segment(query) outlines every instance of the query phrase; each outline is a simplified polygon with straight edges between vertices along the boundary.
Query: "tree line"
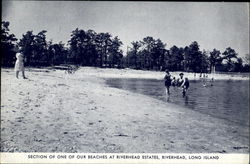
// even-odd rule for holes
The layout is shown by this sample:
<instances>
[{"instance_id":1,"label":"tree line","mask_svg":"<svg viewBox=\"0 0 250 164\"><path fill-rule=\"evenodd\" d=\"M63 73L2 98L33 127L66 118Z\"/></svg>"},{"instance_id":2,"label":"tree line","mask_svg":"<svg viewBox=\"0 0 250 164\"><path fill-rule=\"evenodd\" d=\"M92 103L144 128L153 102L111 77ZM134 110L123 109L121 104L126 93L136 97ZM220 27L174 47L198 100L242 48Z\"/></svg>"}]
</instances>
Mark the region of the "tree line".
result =
<instances>
[{"instance_id":1,"label":"tree line","mask_svg":"<svg viewBox=\"0 0 250 164\"><path fill-rule=\"evenodd\" d=\"M71 38L68 42L68 48L62 42L56 43L46 40L46 32L48 31L43 30L37 34L33 34L33 31L27 31L18 42L14 34L9 34L9 22L2 22L1 36L1 40L2 60L1 62L2 66L13 66L15 61L15 56L17 49L24 55L25 59L25 65L30 66L47 66L65 64L75 64L83 66L92 66L101 67L105 66L112 67L118 66L121 67L121 60L123 57L123 53L120 48L122 44L120 40L117 36L113 37L110 33L97 33L92 30L84 30L76 28L71 34Z\"/></svg>"},{"instance_id":2,"label":"tree line","mask_svg":"<svg viewBox=\"0 0 250 164\"><path fill-rule=\"evenodd\" d=\"M24 54L26 66L51 66L63 64L69 64L85 66L120 68L127 68L151 70L163 70L168 69L171 71L206 72L219 71L244 72L250 72L249 58L240 58L235 50L230 47L226 48L224 52L214 49L211 51L200 50L199 45L196 41L192 42L189 46L183 47L172 46L169 50L166 48L166 44L159 39L148 36L139 41L133 41L130 46L127 47L127 52L126 56L121 49L123 43L117 36L113 37L110 33L97 33L93 30L83 30L77 28L71 32L71 37L66 46L63 42L53 43L52 40L48 41L46 39L46 32L48 31L43 30L37 34L34 34L33 31L27 31L20 40L16 39L15 35L10 33L9 26L9 22L3 21L1 24L1 52L2 56L1 61L1 65L5 67L12 67L15 62L15 55L18 49L23 54Z\"/></svg>"},{"instance_id":3,"label":"tree line","mask_svg":"<svg viewBox=\"0 0 250 164\"><path fill-rule=\"evenodd\" d=\"M168 51L165 47L167 46L159 39L155 39L152 37L146 37L140 41L136 41L131 43L132 47L128 47L128 53L126 57L126 65L133 68L137 69L158 70L163 70L168 69L171 71L176 71L199 72L214 72L215 70L219 71L236 72L245 72L249 71L249 58L246 57L242 59L235 50L230 47L226 48L225 52L220 52L220 50L214 49L211 51L200 50L199 45L196 41L192 42L189 46L182 47L172 46Z\"/></svg>"}]
</instances>

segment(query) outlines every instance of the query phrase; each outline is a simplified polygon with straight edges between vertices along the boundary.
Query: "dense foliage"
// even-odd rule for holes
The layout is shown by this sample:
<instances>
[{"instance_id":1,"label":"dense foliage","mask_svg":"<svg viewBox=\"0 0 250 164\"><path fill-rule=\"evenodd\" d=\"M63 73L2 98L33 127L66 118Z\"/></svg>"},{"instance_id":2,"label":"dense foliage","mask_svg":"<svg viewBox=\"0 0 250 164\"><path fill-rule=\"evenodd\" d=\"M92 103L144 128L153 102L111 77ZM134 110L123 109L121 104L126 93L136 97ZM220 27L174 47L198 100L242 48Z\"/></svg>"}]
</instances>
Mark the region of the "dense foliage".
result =
<instances>
[{"instance_id":1,"label":"dense foliage","mask_svg":"<svg viewBox=\"0 0 250 164\"><path fill-rule=\"evenodd\" d=\"M33 34L33 31L27 31L18 42L14 34L10 34L9 27L9 22L3 21L1 25L1 65L4 66L11 67L14 65L16 52L19 51L24 54L26 66L50 66L64 64L69 64L85 66L105 67L116 68L123 68L127 67L135 69L158 70L163 70L168 69L172 71L208 72L221 71L248 72L250 71L249 58L240 58L235 50L230 47L226 48L224 52L214 49L211 51L200 50L199 45L196 41L192 42L189 46L183 47L173 46L168 50L165 43L158 39L148 36L139 41L133 41L129 47L128 45L126 55L124 55L122 49L121 51L122 42L117 36L113 37L110 33L97 33L92 30L84 30L76 28L71 34L71 37L66 45L61 42L55 43L46 40L46 31L44 30L37 34Z\"/></svg>"},{"instance_id":2,"label":"dense foliage","mask_svg":"<svg viewBox=\"0 0 250 164\"><path fill-rule=\"evenodd\" d=\"M15 56L16 52L15 53L16 48L15 45L17 40L14 35L9 33L9 22L2 22L1 25L1 65L4 66L12 66L15 60Z\"/></svg>"}]
</instances>

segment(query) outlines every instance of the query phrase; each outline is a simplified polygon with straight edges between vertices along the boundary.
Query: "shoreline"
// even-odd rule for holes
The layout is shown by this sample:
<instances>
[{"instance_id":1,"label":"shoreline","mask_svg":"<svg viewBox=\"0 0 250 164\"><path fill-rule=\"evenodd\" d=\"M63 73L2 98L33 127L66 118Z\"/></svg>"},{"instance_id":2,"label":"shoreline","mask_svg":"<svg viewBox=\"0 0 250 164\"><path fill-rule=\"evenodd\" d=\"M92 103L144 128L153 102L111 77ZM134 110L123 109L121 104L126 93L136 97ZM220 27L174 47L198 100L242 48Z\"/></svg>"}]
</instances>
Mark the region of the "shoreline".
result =
<instances>
[{"instance_id":1,"label":"shoreline","mask_svg":"<svg viewBox=\"0 0 250 164\"><path fill-rule=\"evenodd\" d=\"M91 75L93 75L97 77L108 78L133 78L150 79L154 79L161 80L164 78L165 74L165 72L155 71L142 70L126 69L119 69L107 68L101 69L103 68L87 67L81 67L81 69L84 69L89 72L86 74ZM249 77L249 73L246 73L248 76L227 74L215 73L217 74L208 74L208 76L207 80L214 78L214 80L249 80L250 77ZM196 77L194 77L194 73L184 72L184 77L186 77L190 80L199 80L204 79L199 77L199 73L196 73ZM171 75L177 78L179 77L179 73L182 73L180 72L170 72Z\"/></svg>"},{"instance_id":2,"label":"shoreline","mask_svg":"<svg viewBox=\"0 0 250 164\"><path fill-rule=\"evenodd\" d=\"M117 75L117 72L111 70L82 67L74 74L65 74L64 71L43 69L39 70L35 69L31 70L27 69L27 80L15 78L14 73L11 69L2 69L1 74L1 138L1 152L61 152L122 153L249 153L249 147L248 143L249 135L249 129L240 129L236 126L232 126L227 124L221 120L172 104L166 103L147 96L115 88L109 87L102 78L103 76L124 76L130 74L137 78L138 74L133 75L134 70L129 70L121 75ZM160 72L159 76L164 75L164 72Z\"/></svg>"}]
</instances>

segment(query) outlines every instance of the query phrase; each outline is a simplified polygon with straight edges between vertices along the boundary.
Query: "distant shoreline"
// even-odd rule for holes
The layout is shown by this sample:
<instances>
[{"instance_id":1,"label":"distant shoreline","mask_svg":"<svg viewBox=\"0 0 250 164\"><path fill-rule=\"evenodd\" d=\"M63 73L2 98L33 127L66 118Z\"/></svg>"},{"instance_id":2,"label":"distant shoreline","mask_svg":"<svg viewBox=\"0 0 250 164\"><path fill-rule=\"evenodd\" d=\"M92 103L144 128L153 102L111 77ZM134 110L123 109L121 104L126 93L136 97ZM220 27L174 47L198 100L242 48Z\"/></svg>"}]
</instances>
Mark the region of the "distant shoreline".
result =
<instances>
[{"instance_id":1,"label":"distant shoreline","mask_svg":"<svg viewBox=\"0 0 250 164\"><path fill-rule=\"evenodd\" d=\"M97 76L97 77L106 78L134 78L151 79L155 79L159 80L164 78L165 74L165 72L155 71L144 70L124 69L104 68L83 67L82 67L79 69L85 69L88 73L88 75ZM213 74L207 74L208 76L207 80L209 80L212 78L214 78L214 80L249 80L249 74L245 73L247 74L244 73L244 75L240 74L226 74L217 73ZM189 80L199 80L204 79L199 77L200 73L196 73L196 77L194 77L194 73L187 72L183 72L185 77L189 78ZM179 73L182 73L179 71L177 72L170 72L171 75L177 78L179 77Z\"/></svg>"},{"instance_id":2,"label":"distant shoreline","mask_svg":"<svg viewBox=\"0 0 250 164\"><path fill-rule=\"evenodd\" d=\"M155 79L159 80L164 78L165 72L163 71L140 70L131 69L127 68L123 69L109 68L89 67L81 67L78 69L85 69L88 73L88 75L95 76L103 78L132 78L151 79ZM244 73L218 72L220 73L211 74L211 73L205 74L209 76L205 79L209 80L214 77L214 80L249 80L250 78L250 73ZM43 67L39 68L33 67L27 67L25 68L27 72L31 71L31 72L35 71L40 72L46 71L45 72L56 70L59 70L51 67ZM194 77L194 73L192 72L183 72L185 77L186 77L190 80L201 80L203 79L203 75L202 73L202 78L199 77L201 73L196 73L196 77ZM181 71L171 72L170 70L170 74L175 77L178 78ZM10 70L10 68L2 68L2 70ZM77 73L78 71L74 72Z\"/></svg>"}]
</instances>

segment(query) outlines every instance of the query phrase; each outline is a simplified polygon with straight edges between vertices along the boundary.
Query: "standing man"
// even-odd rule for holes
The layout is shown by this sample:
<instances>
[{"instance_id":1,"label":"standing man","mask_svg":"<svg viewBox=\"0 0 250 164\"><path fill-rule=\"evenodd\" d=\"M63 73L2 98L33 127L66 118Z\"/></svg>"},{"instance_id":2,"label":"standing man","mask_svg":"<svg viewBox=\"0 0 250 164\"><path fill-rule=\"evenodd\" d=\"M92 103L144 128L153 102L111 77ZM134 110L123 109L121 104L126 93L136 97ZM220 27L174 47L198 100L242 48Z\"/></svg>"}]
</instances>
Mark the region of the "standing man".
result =
<instances>
[{"instance_id":1,"label":"standing man","mask_svg":"<svg viewBox=\"0 0 250 164\"><path fill-rule=\"evenodd\" d=\"M184 77L183 79L184 74L182 73L180 73L179 76L180 76L177 81L177 86L180 87L181 87L181 86L184 82Z\"/></svg>"},{"instance_id":2,"label":"standing man","mask_svg":"<svg viewBox=\"0 0 250 164\"><path fill-rule=\"evenodd\" d=\"M179 74L180 78L178 79L178 83L177 81L178 86L182 88L182 92L184 98L185 97L187 90L189 87L189 82L188 78L184 78L183 76L185 75L182 73Z\"/></svg>"},{"instance_id":3,"label":"standing man","mask_svg":"<svg viewBox=\"0 0 250 164\"><path fill-rule=\"evenodd\" d=\"M167 95L170 95L170 91L169 91L171 84L171 80L172 82L171 77L171 76L168 70L164 71L166 72L166 74L164 78L165 82L166 92Z\"/></svg>"}]
</instances>

